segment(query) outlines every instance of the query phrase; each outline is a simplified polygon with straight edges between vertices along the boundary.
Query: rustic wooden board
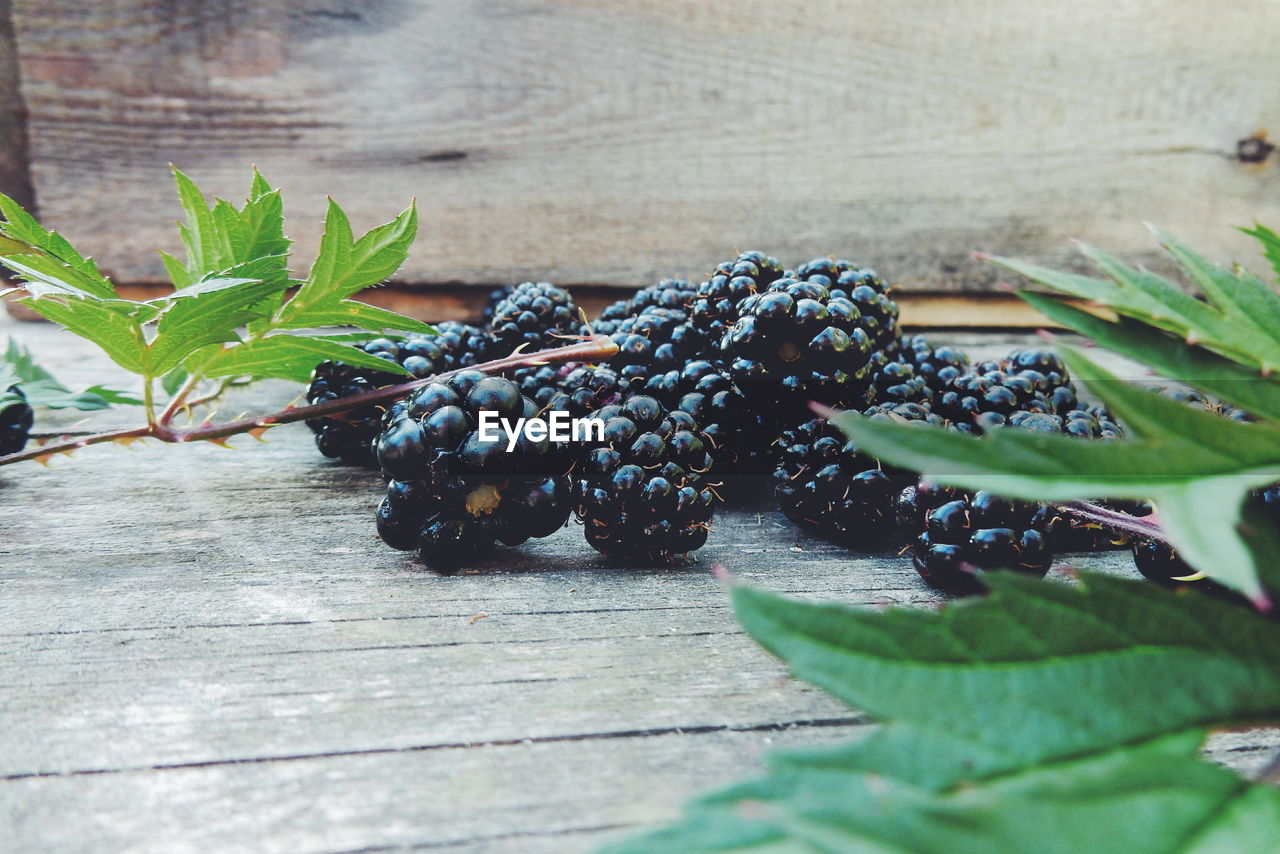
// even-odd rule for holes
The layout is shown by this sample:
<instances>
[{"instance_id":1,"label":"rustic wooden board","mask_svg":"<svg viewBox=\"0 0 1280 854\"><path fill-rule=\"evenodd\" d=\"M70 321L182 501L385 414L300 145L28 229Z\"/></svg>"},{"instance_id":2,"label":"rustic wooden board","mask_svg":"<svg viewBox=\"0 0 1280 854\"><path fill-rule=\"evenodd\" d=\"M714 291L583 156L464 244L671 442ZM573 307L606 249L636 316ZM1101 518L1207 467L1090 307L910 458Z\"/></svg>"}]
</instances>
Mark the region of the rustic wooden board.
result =
<instances>
[{"instance_id":1,"label":"rustic wooden board","mask_svg":"<svg viewBox=\"0 0 1280 854\"><path fill-rule=\"evenodd\" d=\"M735 247L763 247L792 263L820 253L851 254L914 289L988 287L995 275L968 257L975 248L1075 264L1067 237L1081 237L1128 255L1149 259L1152 245L1139 221L1156 220L1224 260L1255 255L1232 225L1280 220L1280 175L1266 145L1246 145L1243 163L1238 142L1280 122L1280 6L1268 0L1207 4L1193 0L969 0L965 3L768 0L412 3L407 0L290 0L270 4L200 0L13 0L25 96L30 108L31 167L43 213L126 281L156 280L163 274L154 247L176 248L166 160L177 162L213 192L236 199L254 162L287 191L301 261L312 253L326 193L346 203L360 227L384 221L415 194L423 207L423 239L403 273L407 282L509 282L538 277L566 283L644 284L663 274L700 275Z\"/></svg>"},{"instance_id":2,"label":"rustic wooden board","mask_svg":"<svg viewBox=\"0 0 1280 854\"><path fill-rule=\"evenodd\" d=\"M44 469L33 464L0 472L0 850L329 851L419 847L465 852L576 852L675 816L680 802L698 791L759 771L766 750L847 740L866 731L866 718L805 684L786 679L783 668L741 633L709 568L718 561L751 583L803 597L925 605L938 600L890 548L855 554L811 538L784 521L753 483L726 492L759 497L722 514L712 541L688 567L617 566L589 551L575 526L525 548L502 551L458 577L437 576L375 539L371 516L381 485L375 474L323 462L300 425L271 433L265 446L241 439L233 452L212 447L93 448ZM102 359L50 325L19 325L0 316L0 337L15 333L70 385L119 377ZM1263 766L1280 743L1272 730L1219 735L1207 755L1248 773ZM285 404L297 388L275 382L228 403L227 411ZM1010 337L957 335L950 338L982 359L1008 350ZM129 413L111 412L88 420L65 412L45 423L68 429L119 424ZM1126 554L1071 558L1073 565L1134 576Z\"/></svg>"}]
</instances>

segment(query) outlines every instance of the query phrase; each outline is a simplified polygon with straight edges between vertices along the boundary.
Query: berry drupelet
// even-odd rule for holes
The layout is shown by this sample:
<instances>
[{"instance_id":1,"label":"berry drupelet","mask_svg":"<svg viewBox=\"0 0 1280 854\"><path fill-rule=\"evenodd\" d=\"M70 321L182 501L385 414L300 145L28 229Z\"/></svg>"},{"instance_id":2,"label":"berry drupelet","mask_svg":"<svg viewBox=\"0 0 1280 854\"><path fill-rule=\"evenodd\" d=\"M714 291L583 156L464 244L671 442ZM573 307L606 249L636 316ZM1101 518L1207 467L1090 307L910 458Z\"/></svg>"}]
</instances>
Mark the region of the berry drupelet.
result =
<instances>
[{"instance_id":1,"label":"berry drupelet","mask_svg":"<svg viewBox=\"0 0 1280 854\"><path fill-rule=\"evenodd\" d=\"M34 419L33 412L25 396L17 385L9 386L6 393L0 393L0 455L12 454L22 451L26 445Z\"/></svg>"},{"instance_id":2,"label":"berry drupelet","mask_svg":"<svg viewBox=\"0 0 1280 854\"><path fill-rule=\"evenodd\" d=\"M548 536L567 523L572 507L568 472L573 461L567 446L521 433L513 450L507 451L508 437L503 430L493 442L479 431L481 413L490 412L512 420L537 414L534 403L521 395L514 381L464 370L443 383L430 383L392 407L377 443L377 461L388 482L387 493L377 512L378 533L393 548L416 551L423 563L438 569L453 569L493 547L496 541L513 547L531 538Z\"/></svg>"},{"instance_id":3,"label":"berry drupelet","mask_svg":"<svg viewBox=\"0 0 1280 854\"><path fill-rule=\"evenodd\" d=\"M605 555L626 558L640 557L669 563L705 544L717 498L704 478L713 463L693 417L681 410L667 410L653 397L639 395L597 411L597 416L605 421L604 438L586 453L575 472L576 513L582 522L587 543Z\"/></svg>"},{"instance_id":4,"label":"berry drupelet","mask_svg":"<svg viewBox=\"0 0 1280 854\"><path fill-rule=\"evenodd\" d=\"M565 343L562 339L578 335L580 328L576 307L568 291L546 282L525 282L515 287L510 295L496 305L489 329L504 356L524 344L526 352L535 352Z\"/></svg>"},{"instance_id":5,"label":"berry drupelet","mask_svg":"<svg viewBox=\"0 0 1280 854\"><path fill-rule=\"evenodd\" d=\"M1005 569L1040 577L1048 572L1053 556L1045 534L1053 518L1047 505L1011 501L982 491L971 494L922 482L904 490L897 502L898 519L906 529L918 532L911 549L914 568L928 584L949 593L964 594L979 592L984 588L977 570Z\"/></svg>"}]
</instances>

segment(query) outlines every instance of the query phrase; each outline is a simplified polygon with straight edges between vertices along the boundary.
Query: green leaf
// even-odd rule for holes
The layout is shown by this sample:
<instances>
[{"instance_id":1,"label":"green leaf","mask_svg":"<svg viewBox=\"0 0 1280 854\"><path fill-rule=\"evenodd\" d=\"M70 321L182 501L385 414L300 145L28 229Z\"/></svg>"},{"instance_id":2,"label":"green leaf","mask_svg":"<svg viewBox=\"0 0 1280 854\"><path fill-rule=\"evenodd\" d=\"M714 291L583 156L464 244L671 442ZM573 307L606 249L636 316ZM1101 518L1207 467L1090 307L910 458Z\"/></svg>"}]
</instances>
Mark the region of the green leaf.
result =
<instances>
[{"instance_id":1,"label":"green leaf","mask_svg":"<svg viewBox=\"0 0 1280 854\"><path fill-rule=\"evenodd\" d=\"M607 850L615 854L650 852L893 852L939 854L1043 851L1136 854L1280 850L1280 795L1197 758L1207 727L1280 717L1280 625L1200 595L1180 595L1138 583L1087 574L1079 588L1002 573L990 576L991 595L933 612L897 609L879 613L833 605L803 603L740 587L732 592L738 615L751 635L786 661L796 675L827 689L885 723L873 735L851 745L772 756L767 777L698 799L681 823Z\"/></svg>"},{"instance_id":2,"label":"green leaf","mask_svg":"<svg viewBox=\"0 0 1280 854\"><path fill-rule=\"evenodd\" d=\"M177 368L168 372L161 377L161 386L163 391L171 397L180 389L190 376L189 372L181 368Z\"/></svg>"},{"instance_id":3,"label":"green leaf","mask_svg":"<svg viewBox=\"0 0 1280 854\"><path fill-rule=\"evenodd\" d=\"M0 226L0 235L26 245L28 250L10 255L0 249L0 261L18 273L31 285L39 287L43 285L54 290L69 288L87 295L102 298L115 297L115 286L102 275L93 261L77 252L65 238L55 232L45 229L15 201L6 195L0 194L0 212L6 219ZM24 260L17 260L16 255L21 255ZM32 295L41 295L33 290Z\"/></svg>"},{"instance_id":4,"label":"green leaf","mask_svg":"<svg viewBox=\"0 0 1280 854\"><path fill-rule=\"evenodd\" d=\"M1155 230L1165 249L1190 277L1205 290L1208 301L1199 300L1150 271L1133 268L1099 250L1082 244L1081 250L1109 277L1110 281L1072 275L1006 258L990 258L994 263L1062 293L1084 299L1167 332L1264 373L1280 368L1280 299L1264 284L1245 270L1229 271L1217 268L1166 233Z\"/></svg>"},{"instance_id":5,"label":"green leaf","mask_svg":"<svg viewBox=\"0 0 1280 854\"><path fill-rule=\"evenodd\" d=\"M226 349L203 367L203 374L208 377L236 376L271 377L300 381L308 380L316 365L322 360L331 360L388 373L409 376L408 372L396 363L376 357L357 348L322 338L280 334Z\"/></svg>"},{"instance_id":6,"label":"green leaf","mask_svg":"<svg viewBox=\"0 0 1280 854\"><path fill-rule=\"evenodd\" d=\"M297 314L281 328L310 328L326 326L353 326L374 332L389 331L416 332L435 335L436 329L427 323L367 304L351 300L343 300L335 302L323 304Z\"/></svg>"},{"instance_id":7,"label":"green leaf","mask_svg":"<svg viewBox=\"0 0 1280 854\"><path fill-rule=\"evenodd\" d=\"M1147 365L1160 377L1192 386L1262 418L1280 422L1280 376L1262 377L1258 371L1199 347L1186 345L1183 340L1129 318L1122 317L1118 322L1109 321L1070 305L1055 297L1038 292L1024 291L1018 295L1053 321L1093 340L1099 347L1118 353Z\"/></svg>"},{"instance_id":8,"label":"green leaf","mask_svg":"<svg viewBox=\"0 0 1280 854\"><path fill-rule=\"evenodd\" d=\"M30 298L20 301L47 319L60 324L72 332L95 343L116 363L127 370L145 375L149 368L149 352L142 330L143 320L98 301L79 299L61 300L55 297L38 299Z\"/></svg>"},{"instance_id":9,"label":"green leaf","mask_svg":"<svg viewBox=\"0 0 1280 854\"><path fill-rule=\"evenodd\" d=\"M339 205L330 199L324 231L319 252L308 277L281 313L281 328L302 328L316 324L308 318L310 312L330 312L343 300L364 288L382 282L401 266L416 235L417 225L416 206L412 205L389 223L374 228L358 240L354 240L349 221Z\"/></svg>"},{"instance_id":10,"label":"green leaf","mask_svg":"<svg viewBox=\"0 0 1280 854\"><path fill-rule=\"evenodd\" d=\"M1261 243L1265 259L1269 261L1278 280L1280 280L1280 235L1261 224L1255 223L1254 229L1240 229L1245 233L1251 235Z\"/></svg>"},{"instance_id":11,"label":"green leaf","mask_svg":"<svg viewBox=\"0 0 1280 854\"><path fill-rule=\"evenodd\" d=\"M96 386L79 393L73 393L36 362L28 350L10 336L0 364L0 389L17 384L29 403L54 409L73 408L85 411L104 409L115 403L135 405L143 402L126 393Z\"/></svg>"}]
</instances>

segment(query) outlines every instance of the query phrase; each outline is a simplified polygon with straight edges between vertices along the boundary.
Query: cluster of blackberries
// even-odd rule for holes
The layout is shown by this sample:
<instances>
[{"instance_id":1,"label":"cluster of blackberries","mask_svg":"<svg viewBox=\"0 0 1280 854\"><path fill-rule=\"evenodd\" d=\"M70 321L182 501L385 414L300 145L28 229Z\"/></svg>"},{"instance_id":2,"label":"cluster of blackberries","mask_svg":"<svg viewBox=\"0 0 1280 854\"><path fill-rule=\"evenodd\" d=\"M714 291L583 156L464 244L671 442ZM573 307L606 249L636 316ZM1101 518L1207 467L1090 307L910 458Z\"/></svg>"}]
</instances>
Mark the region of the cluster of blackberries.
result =
<instances>
[{"instance_id":1,"label":"cluster of blackberries","mask_svg":"<svg viewBox=\"0 0 1280 854\"><path fill-rule=\"evenodd\" d=\"M898 308L881 276L850 261L820 257L788 271L773 257L752 250L717 265L702 283L667 278L607 307L593 322L583 322L569 293L549 283L526 283L491 295L485 328L442 322L437 337L370 341L363 349L399 363L414 377L447 375L391 406L371 407L313 423L322 452L345 460L371 460L371 445L389 486L377 520L384 540L399 548L414 549L431 565L455 565L493 545L548 535L576 514L590 545L607 554L669 561L700 547L707 539L719 484L726 475L773 473L774 493L784 513L795 522L850 547L882 544L898 531L923 578L946 591L965 592L981 584L974 570L1003 568L1043 575L1056 552L1128 545L1124 536L1056 513L1050 507L930 486L912 473L882 465L808 407L814 401L868 417L977 433L1000 429L1029 430L1103 441L1121 439L1122 430L1104 409L1082 405L1062 359L1042 348L1019 348L1002 360L972 364L961 350L900 333ZM479 419L486 410L524 418L555 413L603 420L605 435L563 446L520 439L513 448L479 438ZM610 336L619 351L601 364L538 364L485 380L466 368L520 349L532 353L587 334ZM403 379L325 362L318 368L308 397L325 401ZM1146 509L1116 504L1113 509L1142 514Z\"/></svg>"}]
</instances>

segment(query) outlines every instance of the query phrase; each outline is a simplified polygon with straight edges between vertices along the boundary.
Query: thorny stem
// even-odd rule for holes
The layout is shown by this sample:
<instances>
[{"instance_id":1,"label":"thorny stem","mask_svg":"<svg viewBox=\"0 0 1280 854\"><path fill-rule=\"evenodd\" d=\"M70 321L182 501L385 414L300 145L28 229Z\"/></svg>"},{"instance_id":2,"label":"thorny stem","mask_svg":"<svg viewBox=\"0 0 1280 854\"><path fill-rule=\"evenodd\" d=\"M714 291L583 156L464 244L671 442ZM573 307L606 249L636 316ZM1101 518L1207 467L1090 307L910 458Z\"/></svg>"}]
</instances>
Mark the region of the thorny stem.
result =
<instances>
[{"instance_id":1,"label":"thorny stem","mask_svg":"<svg viewBox=\"0 0 1280 854\"><path fill-rule=\"evenodd\" d=\"M188 429L174 429L164 422L106 432L42 446L0 457L0 466L31 460L44 460L58 453L68 453L90 445L150 438L171 443L202 441L218 441L239 433L250 433L258 436L269 428L313 418L337 415L366 405L400 398L425 385L446 379L463 370L476 370L493 375L514 368L569 361L600 361L617 353L617 345L607 339L596 337L576 344L534 353L518 353L493 361L359 394L305 407L290 407L276 413L216 425L207 423Z\"/></svg>"},{"instance_id":2,"label":"thorny stem","mask_svg":"<svg viewBox=\"0 0 1280 854\"><path fill-rule=\"evenodd\" d=\"M1082 501L1054 505L1067 514L1114 529L1136 535L1146 539L1168 542L1167 536L1161 527L1156 523L1143 518L1121 513L1091 502Z\"/></svg>"},{"instance_id":3,"label":"thorny stem","mask_svg":"<svg viewBox=\"0 0 1280 854\"><path fill-rule=\"evenodd\" d=\"M188 409L191 404L186 404L186 398L196 387L202 379L197 375L192 373L172 397L158 419L159 423L163 425L168 425L176 414L186 405Z\"/></svg>"}]
</instances>

